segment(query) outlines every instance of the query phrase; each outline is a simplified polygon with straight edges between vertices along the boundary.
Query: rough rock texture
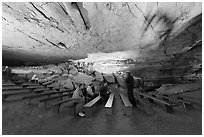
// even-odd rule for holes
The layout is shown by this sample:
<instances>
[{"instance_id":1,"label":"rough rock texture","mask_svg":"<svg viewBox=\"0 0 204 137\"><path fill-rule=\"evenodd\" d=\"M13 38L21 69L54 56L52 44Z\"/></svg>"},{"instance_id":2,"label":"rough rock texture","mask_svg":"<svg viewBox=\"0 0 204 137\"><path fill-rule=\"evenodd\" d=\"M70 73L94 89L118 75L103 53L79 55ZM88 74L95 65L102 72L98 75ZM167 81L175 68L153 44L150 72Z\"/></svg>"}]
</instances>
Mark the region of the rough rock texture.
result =
<instances>
[{"instance_id":1,"label":"rough rock texture","mask_svg":"<svg viewBox=\"0 0 204 137\"><path fill-rule=\"evenodd\" d=\"M69 70L70 68L69 73L70 74L75 75L79 72L78 71L74 66L70 66Z\"/></svg>"},{"instance_id":2,"label":"rough rock texture","mask_svg":"<svg viewBox=\"0 0 204 137\"><path fill-rule=\"evenodd\" d=\"M48 70L55 73L60 74L62 73L62 69L61 71L60 67L56 66L51 66L53 67L49 67Z\"/></svg>"},{"instance_id":3,"label":"rough rock texture","mask_svg":"<svg viewBox=\"0 0 204 137\"><path fill-rule=\"evenodd\" d=\"M74 87L71 80L69 79L61 81L61 85L65 88L72 90L74 89Z\"/></svg>"},{"instance_id":4,"label":"rough rock texture","mask_svg":"<svg viewBox=\"0 0 204 137\"><path fill-rule=\"evenodd\" d=\"M114 75L116 78L118 83L121 87L125 87L126 86L125 81L125 76L122 75L117 73L114 73Z\"/></svg>"},{"instance_id":5,"label":"rough rock texture","mask_svg":"<svg viewBox=\"0 0 204 137\"><path fill-rule=\"evenodd\" d=\"M79 72L73 79L73 82L78 83L83 83L87 85L91 84L94 79L94 78L83 73Z\"/></svg>"},{"instance_id":6,"label":"rough rock texture","mask_svg":"<svg viewBox=\"0 0 204 137\"><path fill-rule=\"evenodd\" d=\"M127 50L135 50L140 52L145 56L149 56L154 57L154 55L164 56L166 54L171 54L175 52L179 52L183 47L194 44L197 40L201 39L201 24L196 26L197 29L185 29L185 26L196 24L200 21L190 20L202 13L202 9L201 11L202 3L122 3L104 2L98 3L92 2L84 3L74 2L70 3L54 2L48 2L38 3L30 2L26 3L20 2L16 3L8 2L2 2L2 36L3 62L14 61L13 64L18 63L22 61L28 65L34 62L38 62L42 63L51 61L56 62L67 60L67 58L76 58L85 57L89 53L101 51L102 52L109 52ZM146 52L152 49L156 49L156 53L147 54ZM171 40L171 39L176 37L176 39ZM158 46L160 50L157 50Z\"/></svg>"},{"instance_id":7,"label":"rough rock texture","mask_svg":"<svg viewBox=\"0 0 204 137\"><path fill-rule=\"evenodd\" d=\"M95 74L95 79L98 81L103 81L104 79L103 80L103 75L100 73L96 71Z\"/></svg>"},{"instance_id":8,"label":"rough rock texture","mask_svg":"<svg viewBox=\"0 0 204 137\"><path fill-rule=\"evenodd\" d=\"M109 83L115 83L115 79L113 75L111 74L103 74L105 81L107 81Z\"/></svg>"}]
</instances>

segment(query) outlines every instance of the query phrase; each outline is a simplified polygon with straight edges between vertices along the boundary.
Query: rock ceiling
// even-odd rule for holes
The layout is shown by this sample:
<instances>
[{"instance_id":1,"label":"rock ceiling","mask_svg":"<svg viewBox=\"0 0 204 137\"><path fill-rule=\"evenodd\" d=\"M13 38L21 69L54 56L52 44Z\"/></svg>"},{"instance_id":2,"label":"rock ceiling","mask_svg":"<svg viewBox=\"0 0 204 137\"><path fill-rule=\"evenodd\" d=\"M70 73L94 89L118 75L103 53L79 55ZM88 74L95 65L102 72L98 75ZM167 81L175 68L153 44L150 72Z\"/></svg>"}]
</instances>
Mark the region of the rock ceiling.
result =
<instances>
[{"instance_id":1,"label":"rock ceiling","mask_svg":"<svg viewBox=\"0 0 204 137\"><path fill-rule=\"evenodd\" d=\"M128 50L135 51L143 57L151 57L156 59L169 55L171 56L186 50L201 39L202 35L202 3L144 3L135 3L129 2L119 3L109 2L110 3L99 2L101 3L93 2L82 3L78 2L45 2L41 3L27 2L26 3L20 2L16 3L10 2L2 2L2 40L3 62L7 62L11 61L13 63L21 61L29 63L30 62L36 62L63 61L69 58L73 58L73 59L86 57L88 53L123 51Z\"/></svg>"}]
</instances>

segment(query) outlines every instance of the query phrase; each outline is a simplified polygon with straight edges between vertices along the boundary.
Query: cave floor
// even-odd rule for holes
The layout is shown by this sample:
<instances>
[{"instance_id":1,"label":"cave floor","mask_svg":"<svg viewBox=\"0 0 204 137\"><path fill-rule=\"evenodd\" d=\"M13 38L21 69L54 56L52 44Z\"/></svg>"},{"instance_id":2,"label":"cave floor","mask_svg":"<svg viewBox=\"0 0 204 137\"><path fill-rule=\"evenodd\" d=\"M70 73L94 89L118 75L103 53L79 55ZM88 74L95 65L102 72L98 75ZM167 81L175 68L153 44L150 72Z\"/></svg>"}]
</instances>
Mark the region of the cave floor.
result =
<instances>
[{"instance_id":1,"label":"cave floor","mask_svg":"<svg viewBox=\"0 0 204 137\"><path fill-rule=\"evenodd\" d=\"M37 104L27 105L21 100L7 101L2 103L2 134L5 135L90 135L145 135L155 135L160 134L167 135L184 134L182 135L191 134L202 134L202 110L196 109L189 111L185 111L181 109L177 109L173 114L169 114L163 111L162 107L154 106L154 114L151 116L146 114L142 109L138 108L134 108L132 116L125 115L125 110L121 100L118 93L123 92L113 86L111 90L116 93L116 94L113 106L113 111L112 115L108 116L105 115L105 110L103 102L97 105L97 106L94 110L93 117L90 118L80 117L68 115L68 110L65 108L61 109L61 111L58 115L53 109L45 109L39 108Z\"/></svg>"}]
</instances>

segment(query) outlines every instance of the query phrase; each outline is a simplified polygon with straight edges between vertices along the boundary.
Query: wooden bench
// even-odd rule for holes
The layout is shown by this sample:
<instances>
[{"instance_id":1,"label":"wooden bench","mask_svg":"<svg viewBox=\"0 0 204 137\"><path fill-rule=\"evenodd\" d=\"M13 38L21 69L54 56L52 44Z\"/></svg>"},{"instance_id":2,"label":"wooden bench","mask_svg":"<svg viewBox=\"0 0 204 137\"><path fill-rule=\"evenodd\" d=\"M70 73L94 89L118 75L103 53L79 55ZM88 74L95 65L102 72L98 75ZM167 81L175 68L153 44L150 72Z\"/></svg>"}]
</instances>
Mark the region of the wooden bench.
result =
<instances>
[{"instance_id":1,"label":"wooden bench","mask_svg":"<svg viewBox=\"0 0 204 137\"><path fill-rule=\"evenodd\" d=\"M55 82L55 80L50 80L52 81L48 81L41 84L44 86L46 86L51 84Z\"/></svg>"},{"instance_id":2,"label":"wooden bench","mask_svg":"<svg viewBox=\"0 0 204 137\"><path fill-rule=\"evenodd\" d=\"M41 93L45 91L50 91L50 89L42 87L42 88L33 89L35 90L33 91L37 94Z\"/></svg>"},{"instance_id":3,"label":"wooden bench","mask_svg":"<svg viewBox=\"0 0 204 137\"><path fill-rule=\"evenodd\" d=\"M55 82L60 79L59 78L59 77L54 77L56 78L48 79L42 79L37 81L41 84L51 81Z\"/></svg>"},{"instance_id":4,"label":"wooden bench","mask_svg":"<svg viewBox=\"0 0 204 137\"><path fill-rule=\"evenodd\" d=\"M132 116L132 107L133 107L131 103L130 103L128 99L125 95L120 93L120 96L122 100L125 107L125 114L130 116L131 114Z\"/></svg>"},{"instance_id":5,"label":"wooden bench","mask_svg":"<svg viewBox=\"0 0 204 137\"><path fill-rule=\"evenodd\" d=\"M34 91L34 89L43 88L43 86L37 85L35 86L29 86L25 88L32 90L30 91Z\"/></svg>"},{"instance_id":6,"label":"wooden bench","mask_svg":"<svg viewBox=\"0 0 204 137\"><path fill-rule=\"evenodd\" d=\"M201 107L202 109L202 100L201 102L195 99L190 98L186 99L188 98L181 96L183 95L172 94L174 95L170 94L171 95L166 94L162 94L160 95L168 97L182 101L190 102L192 104L192 108L198 106L196 107Z\"/></svg>"},{"instance_id":7,"label":"wooden bench","mask_svg":"<svg viewBox=\"0 0 204 137\"><path fill-rule=\"evenodd\" d=\"M47 85L46 87L52 90L54 86L52 85Z\"/></svg>"},{"instance_id":8,"label":"wooden bench","mask_svg":"<svg viewBox=\"0 0 204 137\"><path fill-rule=\"evenodd\" d=\"M152 96L157 98L161 98L166 101L169 102L174 102L178 104L179 104L179 103L183 105L181 106L185 109L183 110L191 110L193 107L192 103L188 101L178 99L167 97L169 96L164 96L157 94L151 94Z\"/></svg>"},{"instance_id":9,"label":"wooden bench","mask_svg":"<svg viewBox=\"0 0 204 137\"><path fill-rule=\"evenodd\" d=\"M85 111L86 116L85 114L86 117L91 117L92 115L93 107L101 98L100 94L99 96L98 96L86 104L84 105Z\"/></svg>"},{"instance_id":10,"label":"wooden bench","mask_svg":"<svg viewBox=\"0 0 204 137\"><path fill-rule=\"evenodd\" d=\"M7 97L13 95L21 94L25 93L29 93L31 91L27 89L22 89L24 90L14 90L6 92L2 92L2 101L4 102Z\"/></svg>"},{"instance_id":11,"label":"wooden bench","mask_svg":"<svg viewBox=\"0 0 204 137\"><path fill-rule=\"evenodd\" d=\"M47 90L42 93L40 94L31 95L23 97L24 101L25 99L26 104L30 104L31 103L31 99L38 98L39 97L48 96L50 98L51 95L57 94L61 94L67 92L71 92L67 90L65 91L53 91Z\"/></svg>"},{"instance_id":12,"label":"wooden bench","mask_svg":"<svg viewBox=\"0 0 204 137\"><path fill-rule=\"evenodd\" d=\"M149 115L153 115L154 113L153 107L152 104L151 104L145 100L137 97L135 97L135 98L137 102L137 107L141 107L145 112L145 113Z\"/></svg>"},{"instance_id":13,"label":"wooden bench","mask_svg":"<svg viewBox=\"0 0 204 137\"><path fill-rule=\"evenodd\" d=\"M57 85L53 85L56 83L51 83L53 84L46 86L50 89L57 89L57 90L61 88L61 86Z\"/></svg>"},{"instance_id":14,"label":"wooden bench","mask_svg":"<svg viewBox=\"0 0 204 137\"><path fill-rule=\"evenodd\" d=\"M13 83L2 83L2 86L4 87L8 87L17 86Z\"/></svg>"},{"instance_id":15,"label":"wooden bench","mask_svg":"<svg viewBox=\"0 0 204 137\"><path fill-rule=\"evenodd\" d=\"M38 79L38 83L41 84L42 84L51 80L50 78L50 80L42 79Z\"/></svg>"},{"instance_id":16,"label":"wooden bench","mask_svg":"<svg viewBox=\"0 0 204 137\"><path fill-rule=\"evenodd\" d=\"M15 90L21 90L25 88L17 86L13 86L11 87L2 87L2 91Z\"/></svg>"},{"instance_id":17,"label":"wooden bench","mask_svg":"<svg viewBox=\"0 0 204 137\"><path fill-rule=\"evenodd\" d=\"M63 97L68 96L70 97L71 96L73 92L70 92L70 93L59 95L53 97L49 97L41 100L39 102L39 107L43 107L44 106L45 108L48 101L52 101L56 99L61 99L62 101Z\"/></svg>"},{"instance_id":18,"label":"wooden bench","mask_svg":"<svg viewBox=\"0 0 204 137\"><path fill-rule=\"evenodd\" d=\"M26 82L28 83L23 83L22 85L23 87L34 86L39 86L39 84L37 83Z\"/></svg>"},{"instance_id":19,"label":"wooden bench","mask_svg":"<svg viewBox=\"0 0 204 137\"><path fill-rule=\"evenodd\" d=\"M53 107L57 107L57 113L61 112L60 111L60 107L61 105L70 101L74 99L72 98L67 98L69 99L59 101L51 105ZM74 108L74 110L75 110L75 109Z\"/></svg>"},{"instance_id":20,"label":"wooden bench","mask_svg":"<svg viewBox=\"0 0 204 137\"><path fill-rule=\"evenodd\" d=\"M112 108L114 99L114 95L116 94L112 93L109 95L109 98L106 103L105 107L106 111L106 115L111 115L112 113Z\"/></svg>"},{"instance_id":21,"label":"wooden bench","mask_svg":"<svg viewBox=\"0 0 204 137\"><path fill-rule=\"evenodd\" d=\"M55 86L51 89L59 91L61 88L61 86Z\"/></svg>"},{"instance_id":22,"label":"wooden bench","mask_svg":"<svg viewBox=\"0 0 204 137\"><path fill-rule=\"evenodd\" d=\"M18 85L22 85L24 83L28 81L24 79L20 79L22 80L18 80L14 82L14 83Z\"/></svg>"},{"instance_id":23,"label":"wooden bench","mask_svg":"<svg viewBox=\"0 0 204 137\"><path fill-rule=\"evenodd\" d=\"M139 96L142 98L147 98L149 102L153 103L156 102L160 104L164 107L165 111L169 113L173 113L174 111L173 107L176 106L178 106L178 104L172 104L166 101L162 100L156 98L151 96L152 95L146 95L148 94L138 92Z\"/></svg>"}]
</instances>

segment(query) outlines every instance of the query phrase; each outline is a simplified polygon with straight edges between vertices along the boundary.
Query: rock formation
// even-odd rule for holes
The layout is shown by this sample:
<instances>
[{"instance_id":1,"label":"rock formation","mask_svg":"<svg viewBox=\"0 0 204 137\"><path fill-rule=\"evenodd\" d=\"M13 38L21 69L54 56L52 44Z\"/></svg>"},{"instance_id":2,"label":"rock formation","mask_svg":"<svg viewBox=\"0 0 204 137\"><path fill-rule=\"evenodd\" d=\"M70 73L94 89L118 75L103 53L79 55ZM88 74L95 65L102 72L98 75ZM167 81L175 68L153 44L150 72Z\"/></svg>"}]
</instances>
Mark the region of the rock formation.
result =
<instances>
[{"instance_id":1,"label":"rock formation","mask_svg":"<svg viewBox=\"0 0 204 137\"><path fill-rule=\"evenodd\" d=\"M126 2L122 3L112 2L88 2L86 3L74 2L8 2L2 2L2 35L3 63L12 64L17 65L23 62L24 65L35 64L63 62L69 58L73 58L73 59L86 57L87 53L120 51L129 50L134 50L140 53L144 56L148 56L152 58L156 55L163 56L163 54L171 54L179 52L183 48L195 44L197 40L201 40L201 13L201 3L145 3L138 3ZM153 50L151 49L158 51L155 53L146 53L146 51ZM197 29L191 29L193 25ZM191 28L186 29L186 25Z\"/></svg>"}]
</instances>

